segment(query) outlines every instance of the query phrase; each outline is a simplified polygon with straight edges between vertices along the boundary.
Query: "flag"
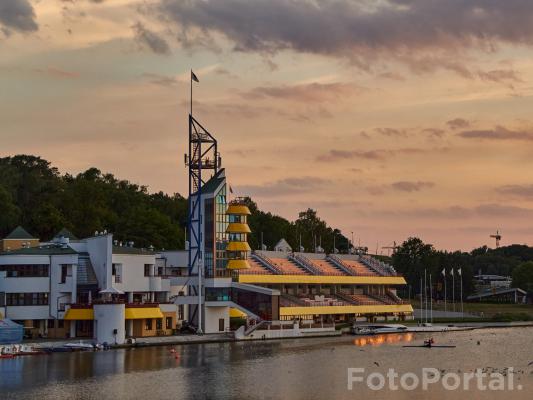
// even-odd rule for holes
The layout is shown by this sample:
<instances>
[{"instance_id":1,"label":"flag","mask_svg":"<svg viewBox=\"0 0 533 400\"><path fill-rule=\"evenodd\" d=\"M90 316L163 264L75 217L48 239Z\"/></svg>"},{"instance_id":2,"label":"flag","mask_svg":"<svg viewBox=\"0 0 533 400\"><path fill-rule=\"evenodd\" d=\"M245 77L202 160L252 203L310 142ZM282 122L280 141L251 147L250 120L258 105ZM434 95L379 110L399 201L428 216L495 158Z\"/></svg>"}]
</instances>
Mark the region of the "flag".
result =
<instances>
[{"instance_id":1,"label":"flag","mask_svg":"<svg viewBox=\"0 0 533 400\"><path fill-rule=\"evenodd\" d=\"M197 76L196 76L192 70L191 71L191 80L199 83L199 80Z\"/></svg>"},{"instance_id":2,"label":"flag","mask_svg":"<svg viewBox=\"0 0 533 400\"><path fill-rule=\"evenodd\" d=\"M450 273L451 276L454 276L454 271L452 266Z\"/></svg>"},{"instance_id":3,"label":"flag","mask_svg":"<svg viewBox=\"0 0 533 400\"><path fill-rule=\"evenodd\" d=\"M441 272L444 277L445 277L445 268L443 268L442 272Z\"/></svg>"},{"instance_id":4,"label":"flag","mask_svg":"<svg viewBox=\"0 0 533 400\"><path fill-rule=\"evenodd\" d=\"M462 271L460 267L458 270L458 275L461 276L462 275Z\"/></svg>"},{"instance_id":5,"label":"flag","mask_svg":"<svg viewBox=\"0 0 533 400\"><path fill-rule=\"evenodd\" d=\"M233 190L230 184L229 186L229 190L231 194L233 194Z\"/></svg>"}]
</instances>

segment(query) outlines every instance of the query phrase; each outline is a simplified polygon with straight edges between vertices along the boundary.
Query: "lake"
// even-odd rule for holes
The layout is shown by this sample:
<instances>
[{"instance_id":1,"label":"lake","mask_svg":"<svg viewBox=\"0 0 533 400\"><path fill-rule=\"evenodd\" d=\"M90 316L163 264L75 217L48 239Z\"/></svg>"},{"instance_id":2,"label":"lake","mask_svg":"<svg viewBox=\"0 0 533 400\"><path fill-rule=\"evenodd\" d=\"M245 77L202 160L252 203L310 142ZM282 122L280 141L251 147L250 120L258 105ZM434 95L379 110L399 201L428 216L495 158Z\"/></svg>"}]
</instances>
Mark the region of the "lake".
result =
<instances>
[{"instance_id":1,"label":"lake","mask_svg":"<svg viewBox=\"0 0 533 400\"><path fill-rule=\"evenodd\" d=\"M425 334L399 334L368 337L344 337L229 343L218 343L172 346L176 350L175 354L170 352L171 346L151 347L94 352L65 353L0 360L0 397L10 399L220 399L366 399L493 399L531 399L533 395L533 328L505 328L433 334L436 344L456 345L456 348L411 348L402 346L419 344L429 336ZM401 376L409 372L422 378L422 368L434 368L442 374L472 372L477 368L490 368L483 371L500 371L509 379L508 367L514 367L514 390L480 390L474 385L467 390L445 390L440 382L429 384L426 391L420 385L412 390L392 390L387 384L384 389L373 391L365 385L368 374L375 373L385 376L391 368ZM352 377L361 376L364 382L352 382L352 390L348 389L349 368L364 368L364 373L350 371ZM413 384L413 377L405 377L405 386ZM380 378L372 379L374 386L379 386Z\"/></svg>"}]
</instances>

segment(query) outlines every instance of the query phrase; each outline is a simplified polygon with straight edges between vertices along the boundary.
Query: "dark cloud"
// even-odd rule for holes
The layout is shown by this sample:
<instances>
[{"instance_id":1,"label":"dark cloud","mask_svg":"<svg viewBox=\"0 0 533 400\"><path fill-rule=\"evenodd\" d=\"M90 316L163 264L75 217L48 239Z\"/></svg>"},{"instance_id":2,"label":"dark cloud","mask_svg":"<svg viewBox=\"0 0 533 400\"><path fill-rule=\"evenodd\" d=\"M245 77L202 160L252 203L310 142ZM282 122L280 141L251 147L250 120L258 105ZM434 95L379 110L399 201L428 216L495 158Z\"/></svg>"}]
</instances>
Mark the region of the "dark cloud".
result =
<instances>
[{"instance_id":1,"label":"dark cloud","mask_svg":"<svg viewBox=\"0 0 533 400\"><path fill-rule=\"evenodd\" d=\"M498 140L528 141L533 141L533 131L529 130L511 130L506 128L502 126L497 126L493 129L483 130L475 130L463 131L457 134L459 136L468 139L475 139Z\"/></svg>"},{"instance_id":2,"label":"dark cloud","mask_svg":"<svg viewBox=\"0 0 533 400\"><path fill-rule=\"evenodd\" d=\"M496 187L496 191L500 193L508 196L521 198L526 199L533 199L533 183L528 185L507 185L497 188Z\"/></svg>"},{"instance_id":3,"label":"dark cloud","mask_svg":"<svg viewBox=\"0 0 533 400\"><path fill-rule=\"evenodd\" d=\"M242 185L237 187L238 192L244 195L254 195L266 197L274 197L282 195L289 195L309 192L321 187L331 184L330 180L317 177L304 176L302 177L291 177L268 183L261 185Z\"/></svg>"},{"instance_id":4,"label":"dark cloud","mask_svg":"<svg viewBox=\"0 0 533 400\"><path fill-rule=\"evenodd\" d=\"M434 183L425 181L399 181L391 184L391 186L394 190L406 192L414 192L434 187Z\"/></svg>"},{"instance_id":5,"label":"dark cloud","mask_svg":"<svg viewBox=\"0 0 533 400\"><path fill-rule=\"evenodd\" d=\"M454 130L457 129L464 129L470 127L470 123L468 120L461 118L456 118L446 122L449 128Z\"/></svg>"},{"instance_id":6,"label":"dark cloud","mask_svg":"<svg viewBox=\"0 0 533 400\"><path fill-rule=\"evenodd\" d=\"M38 26L35 20L36 16L33 7L28 0L0 0L0 25L3 27L2 30L6 36L10 35L11 31L26 32L33 32L38 30Z\"/></svg>"},{"instance_id":7,"label":"dark cloud","mask_svg":"<svg viewBox=\"0 0 533 400\"><path fill-rule=\"evenodd\" d=\"M289 100L305 102L324 102L343 97L348 97L362 89L353 84L337 83L322 84L320 83L312 83L308 84L271 86L256 87L242 94L246 99L251 99L274 98L284 100Z\"/></svg>"},{"instance_id":8,"label":"dark cloud","mask_svg":"<svg viewBox=\"0 0 533 400\"><path fill-rule=\"evenodd\" d=\"M152 73L143 73L142 76L147 79L150 83L166 87L175 85L179 82L176 78L176 77L158 74Z\"/></svg>"},{"instance_id":9,"label":"dark cloud","mask_svg":"<svg viewBox=\"0 0 533 400\"><path fill-rule=\"evenodd\" d=\"M403 149L389 150L381 149L364 151L362 150L345 150L333 149L322 155L317 156L315 160L322 162L336 162L344 160L358 159L377 160L385 160L390 157L403 154L418 154L426 152L426 150L414 148L401 148Z\"/></svg>"},{"instance_id":10,"label":"dark cloud","mask_svg":"<svg viewBox=\"0 0 533 400\"><path fill-rule=\"evenodd\" d=\"M435 128L426 128L421 131L424 133L430 134L428 135L432 137L438 138L442 137L445 133L445 131L441 129Z\"/></svg>"},{"instance_id":11,"label":"dark cloud","mask_svg":"<svg viewBox=\"0 0 533 400\"><path fill-rule=\"evenodd\" d=\"M236 51L272 54L284 50L333 56L345 58L362 68L369 69L381 58L395 59L405 63L416 72L426 72L439 68L447 69L469 78L475 77L487 80L514 80L515 76L508 72L476 72L465 67L462 55L470 49L493 52L500 43L533 45L533 3L529 0L451 0L447 1L429 0L386 0L378 2L364 1L334 0L315 1L307 0L273 0L262 2L251 2L247 0L161 0L156 9L158 16L178 26L186 44L190 46L203 46L214 41L215 34L224 36L232 42Z\"/></svg>"},{"instance_id":12,"label":"dark cloud","mask_svg":"<svg viewBox=\"0 0 533 400\"><path fill-rule=\"evenodd\" d=\"M498 83L506 83L510 85L514 83L523 81L517 76L517 73L513 70L503 70L499 69L501 70L479 71L478 74L479 78L486 81L490 81Z\"/></svg>"},{"instance_id":13,"label":"dark cloud","mask_svg":"<svg viewBox=\"0 0 533 400\"><path fill-rule=\"evenodd\" d=\"M132 26L135 36L136 41L143 47L145 47L157 54L164 55L170 54L170 48L166 40L157 34L145 28L145 27L142 23L138 22Z\"/></svg>"},{"instance_id":14,"label":"dark cloud","mask_svg":"<svg viewBox=\"0 0 533 400\"><path fill-rule=\"evenodd\" d=\"M70 79L77 78L81 75L80 74L76 72L69 71L54 67L47 67L49 68L39 69L34 69L33 71L37 73L46 75L57 78L64 79Z\"/></svg>"},{"instance_id":15,"label":"dark cloud","mask_svg":"<svg viewBox=\"0 0 533 400\"><path fill-rule=\"evenodd\" d=\"M384 136L393 137L402 137L406 138L408 135L407 131L403 130L404 129L386 128L376 128L375 131Z\"/></svg>"}]
</instances>

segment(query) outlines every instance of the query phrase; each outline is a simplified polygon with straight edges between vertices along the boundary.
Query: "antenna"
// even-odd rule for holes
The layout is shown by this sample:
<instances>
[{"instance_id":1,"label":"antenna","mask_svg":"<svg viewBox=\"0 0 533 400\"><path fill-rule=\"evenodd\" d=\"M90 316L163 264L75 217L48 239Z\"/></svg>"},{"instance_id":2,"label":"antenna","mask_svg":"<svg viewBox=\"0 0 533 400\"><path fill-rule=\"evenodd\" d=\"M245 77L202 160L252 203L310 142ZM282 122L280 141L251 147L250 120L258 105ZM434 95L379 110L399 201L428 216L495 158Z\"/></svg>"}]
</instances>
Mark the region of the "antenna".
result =
<instances>
[{"instance_id":1,"label":"antenna","mask_svg":"<svg viewBox=\"0 0 533 400\"><path fill-rule=\"evenodd\" d=\"M497 229L496 234L491 234L490 237L495 239L495 242L496 248L499 248L500 244L500 242L502 238L501 234L499 233L499 229L498 231Z\"/></svg>"}]
</instances>

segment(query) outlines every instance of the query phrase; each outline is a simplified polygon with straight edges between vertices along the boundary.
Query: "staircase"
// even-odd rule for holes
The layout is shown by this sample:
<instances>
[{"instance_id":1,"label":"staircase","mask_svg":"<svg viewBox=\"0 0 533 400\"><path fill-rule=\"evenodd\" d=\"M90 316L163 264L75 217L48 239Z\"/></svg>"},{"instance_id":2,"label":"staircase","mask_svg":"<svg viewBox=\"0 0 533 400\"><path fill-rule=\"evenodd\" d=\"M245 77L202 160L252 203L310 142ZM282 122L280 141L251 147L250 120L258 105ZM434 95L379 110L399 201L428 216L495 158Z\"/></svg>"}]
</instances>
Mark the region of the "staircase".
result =
<instances>
[{"instance_id":1,"label":"staircase","mask_svg":"<svg viewBox=\"0 0 533 400\"><path fill-rule=\"evenodd\" d=\"M326 257L327 260L331 262L338 268L347 274L352 276L356 275L351 269L346 267L346 266L340 258L332 254L331 254Z\"/></svg>"},{"instance_id":2,"label":"staircase","mask_svg":"<svg viewBox=\"0 0 533 400\"><path fill-rule=\"evenodd\" d=\"M78 259L77 274L77 285L97 285L98 283L91 261L89 255L80 255Z\"/></svg>"},{"instance_id":3,"label":"staircase","mask_svg":"<svg viewBox=\"0 0 533 400\"><path fill-rule=\"evenodd\" d=\"M310 260L303 256L299 254L294 254L296 255L289 255L288 258L291 261L295 263L312 274L315 275L323 275L323 273L314 266Z\"/></svg>"},{"instance_id":4,"label":"staircase","mask_svg":"<svg viewBox=\"0 0 533 400\"><path fill-rule=\"evenodd\" d=\"M253 259L257 261L269 270L275 274L282 274L283 272L277 268L273 262L266 256L261 253L257 252L254 252L251 256Z\"/></svg>"}]
</instances>

